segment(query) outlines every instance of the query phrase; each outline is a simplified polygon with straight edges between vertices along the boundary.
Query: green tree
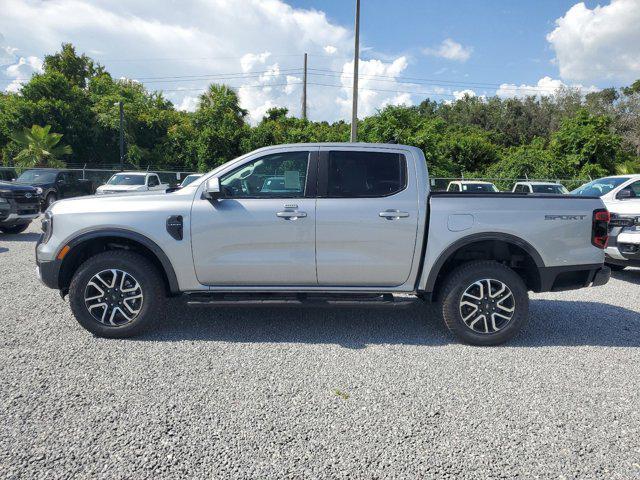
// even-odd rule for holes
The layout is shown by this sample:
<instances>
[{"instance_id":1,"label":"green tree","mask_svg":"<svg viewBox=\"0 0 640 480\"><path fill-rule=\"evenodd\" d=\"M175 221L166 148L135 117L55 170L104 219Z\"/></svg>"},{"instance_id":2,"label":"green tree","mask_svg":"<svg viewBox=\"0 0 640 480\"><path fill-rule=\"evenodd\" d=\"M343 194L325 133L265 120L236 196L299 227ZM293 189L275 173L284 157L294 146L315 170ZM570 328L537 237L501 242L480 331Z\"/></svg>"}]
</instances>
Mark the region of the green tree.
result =
<instances>
[{"instance_id":1,"label":"green tree","mask_svg":"<svg viewBox=\"0 0 640 480\"><path fill-rule=\"evenodd\" d=\"M244 120L248 112L240 107L237 94L229 86L212 84L205 93L201 95L198 108L194 114L193 120L196 133L196 146L199 171L206 171L234 158L241 153L241 142L248 132L248 126Z\"/></svg>"},{"instance_id":2,"label":"green tree","mask_svg":"<svg viewBox=\"0 0 640 480\"><path fill-rule=\"evenodd\" d=\"M55 72L61 73L71 84L82 88L86 87L90 78L104 70L101 66L95 64L90 58L83 54L78 56L72 44L68 43L63 43L61 47L61 51L52 55L46 55L43 66L45 73Z\"/></svg>"},{"instance_id":3,"label":"green tree","mask_svg":"<svg viewBox=\"0 0 640 480\"><path fill-rule=\"evenodd\" d=\"M24 129L23 131L14 133L12 138L22 149L15 158L15 165L19 167L64 167L65 163L61 159L61 157L72 153L71 147L67 145L60 145L63 134L50 133L51 125L43 127L34 124L30 129Z\"/></svg>"},{"instance_id":4,"label":"green tree","mask_svg":"<svg viewBox=\"0 0 640 480\"><path fill-rule=\"evenodd\" d=\"M612 119L607 115L594 115L585 109L580 109L574 116L564 119L558 131L552 135L550 146L552 152L558 158L573 158L579 169L583 169L586 165L596 165L600 167L600 172L611 173L615 171L616 162L620 157L622 138L613 132Z\"/></svg>"}]
</instances>

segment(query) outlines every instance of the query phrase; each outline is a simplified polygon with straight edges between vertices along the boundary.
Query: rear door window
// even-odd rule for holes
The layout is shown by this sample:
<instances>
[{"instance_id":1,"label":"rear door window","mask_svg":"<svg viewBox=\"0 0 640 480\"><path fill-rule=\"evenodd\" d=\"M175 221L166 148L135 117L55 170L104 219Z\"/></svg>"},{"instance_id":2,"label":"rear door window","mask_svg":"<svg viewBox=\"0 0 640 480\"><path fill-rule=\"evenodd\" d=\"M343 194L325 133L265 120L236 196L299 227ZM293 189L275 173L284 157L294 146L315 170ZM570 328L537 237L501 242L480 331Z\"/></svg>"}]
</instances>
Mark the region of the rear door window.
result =
<instances>
[{"instance_id":1,"label":"rear door window","mask_svg":"<svg viewBox=\"0 0 640 480\"><path fill-rule=\"evenodd\" d=\"M327 198L352 198L383 197L392 195L404 190L407 181L405 156L397 153L377 152L339 151L330 151L327 168Z\"/></svg>"}]
</instances>

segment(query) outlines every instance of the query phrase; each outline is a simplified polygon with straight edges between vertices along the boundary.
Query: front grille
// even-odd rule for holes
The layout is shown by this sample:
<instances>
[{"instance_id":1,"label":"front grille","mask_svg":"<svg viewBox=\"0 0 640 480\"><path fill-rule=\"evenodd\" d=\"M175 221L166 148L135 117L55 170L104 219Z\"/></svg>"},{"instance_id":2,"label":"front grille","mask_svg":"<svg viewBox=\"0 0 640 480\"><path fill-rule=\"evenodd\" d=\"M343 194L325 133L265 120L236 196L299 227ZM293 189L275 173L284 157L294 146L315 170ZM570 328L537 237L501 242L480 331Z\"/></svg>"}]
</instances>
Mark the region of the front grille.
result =
<instances>
[{"instance_id":1,"label":"front grille","mask_svg":"<svg viewBox=\"0 0 640 480\"><path fill-rule=\"evenodd\" d=\"M4 198L14 199L18 203L30 203L39 202L40 199L39 195L34 192L30 191L12 191L4 194Z\"/></svg>"},{"instance_id":2,"label":"front grille","mask_svg":"<svg viewBox=\"0 0 640 480\"><path fill-rule=\"evenodd\" d=\"M33 196L29 198L25 197L15 197L14 200L19 204L31 204L35 202L39 202L40 198L36 195Z\"/></svg>"}]
</instances>

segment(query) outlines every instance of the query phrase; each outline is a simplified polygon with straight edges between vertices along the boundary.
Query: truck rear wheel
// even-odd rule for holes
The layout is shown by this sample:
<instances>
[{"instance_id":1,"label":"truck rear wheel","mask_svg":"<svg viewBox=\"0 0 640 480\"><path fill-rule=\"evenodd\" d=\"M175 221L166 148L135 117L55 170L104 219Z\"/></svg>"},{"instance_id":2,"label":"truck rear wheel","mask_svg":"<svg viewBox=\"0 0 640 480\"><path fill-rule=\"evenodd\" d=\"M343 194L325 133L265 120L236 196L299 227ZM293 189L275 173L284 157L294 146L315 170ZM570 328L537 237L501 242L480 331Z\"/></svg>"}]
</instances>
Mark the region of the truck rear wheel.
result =
<instances>
[{"instance_id":1,"label":"truck rear wheel","mask_svg":"<svg viewBox=\"0 0 640 480\"><path fill-rule=\"evenodd\" d=\"M164 285L161 277L155 266L142 256L128 251L107 251L91 257L81 265L73 277L69 290L70 306L78 322L85 328L97 336L111 338L125 338L139 334L150 326L162 315L165 296Z\"/></svg>"},{"instance_id":2,"label":"truck rear wheel","mask_svg":"<svg viewBox=\"0 0 640 480\"><path fill-rule=\"evenodd\" d=\"M445 324L450 331L465 343L488 346L504 343L516 335L524 326L528 320L529 301L526 286L520 276L511 269L495 261L474 261L462 265L449 274L445 282L442 293L442 311Z\"/></svg>"}]
</instances>

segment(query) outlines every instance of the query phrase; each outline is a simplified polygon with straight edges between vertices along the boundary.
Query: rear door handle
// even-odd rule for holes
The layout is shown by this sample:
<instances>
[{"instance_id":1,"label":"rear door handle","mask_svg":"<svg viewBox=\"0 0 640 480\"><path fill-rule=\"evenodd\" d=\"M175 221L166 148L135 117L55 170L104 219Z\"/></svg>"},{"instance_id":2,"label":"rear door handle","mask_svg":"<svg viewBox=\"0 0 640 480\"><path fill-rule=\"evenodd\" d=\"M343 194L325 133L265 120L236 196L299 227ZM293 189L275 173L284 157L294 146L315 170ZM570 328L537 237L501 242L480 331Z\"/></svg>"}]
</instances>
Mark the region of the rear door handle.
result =
<instances>
[{"instance_id":1,"label":"rear door handle","mask_svg":"<svg viewBox=\"0 0 640 480\"><path fill-rule=\"evenodd\" d=\"M384 211L379 213L379 217L388 219L389 220L394 220L396 219L409 217L409 213L408 212L404 212L402 211L389 209L389 210Z\"/></svg>"},{"instance_id":2,"label":"rear door handle","mask_svg":"<svg viewBox=\"0 0 640 480\"><path fill-rule=\"evenodd\" d=\"M294 220L298 218L303 218L307 216L307 212L293 211L282 211L276 213L276 216L287 220Z\"/></svg>"}]
</instances>

